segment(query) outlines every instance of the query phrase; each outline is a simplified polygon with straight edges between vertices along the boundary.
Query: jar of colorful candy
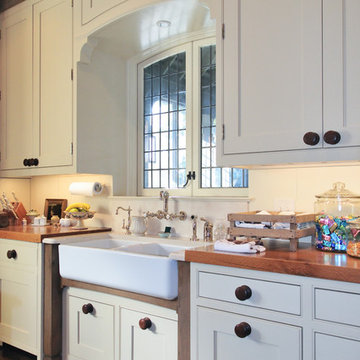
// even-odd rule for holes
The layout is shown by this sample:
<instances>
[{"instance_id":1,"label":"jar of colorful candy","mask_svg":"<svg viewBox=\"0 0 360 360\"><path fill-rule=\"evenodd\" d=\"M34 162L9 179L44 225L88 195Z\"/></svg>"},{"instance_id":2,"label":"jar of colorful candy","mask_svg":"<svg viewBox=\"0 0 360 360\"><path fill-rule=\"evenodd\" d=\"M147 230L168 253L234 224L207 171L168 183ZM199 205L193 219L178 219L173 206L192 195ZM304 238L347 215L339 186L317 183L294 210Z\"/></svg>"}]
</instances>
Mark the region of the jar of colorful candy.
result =
<instances>
[{"instance_id":1,"label":"jar of colorful candy","mask_svg":"<svg viewBox=\"0 0 360 360\"><path fill-rule=\"evenodd\" d=\"M320 250L327 251L346 252L348 242L351 236L349 222L359 217L360 215L360 195L354 193L346 189L344 183L340 182L333 183L333 188L320 195L316 195L315 209L316 221L316 230L315 247Z\"/></svg>"},{"instance_id":2,"label":"jar of colorful candy","mask_svg":"<svg viewBox=\"0 0 360 360\"><path fill-rule=\"evenodd\" d=\"M347 250L346 250L348 255L356 257L360 257L360 218L359 218L352 221L349 221L350 231L350 237L348 243Z\"/></svg>"}]
</instances>

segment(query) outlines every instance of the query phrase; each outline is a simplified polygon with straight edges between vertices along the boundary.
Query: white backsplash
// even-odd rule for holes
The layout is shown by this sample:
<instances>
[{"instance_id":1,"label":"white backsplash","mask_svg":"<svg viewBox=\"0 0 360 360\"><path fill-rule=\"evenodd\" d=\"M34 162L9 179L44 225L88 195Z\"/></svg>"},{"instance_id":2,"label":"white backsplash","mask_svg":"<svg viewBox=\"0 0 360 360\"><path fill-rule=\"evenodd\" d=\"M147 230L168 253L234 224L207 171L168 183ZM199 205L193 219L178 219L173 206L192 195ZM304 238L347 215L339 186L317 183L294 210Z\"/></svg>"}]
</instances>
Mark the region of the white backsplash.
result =
<instances>
[{"instance_id":1,"label":"white backsplash","mask_svg":"<svg viewBox=\"0 0 360 360\"><path fill-rule=\"evenodd\" d=\"M191 236L192 231L190 218L192 214L209 219L210 221L225 220L228 213L250 210L287 210L291 210L312 212L316 194L322 193L330 188L334 182L341 181L345 183L347 188L356 193L360 193L360 166L352 164L337 166L277 168L266 168L249 171L249 202L245 199L229 199L177 198L169 197L169 212L185 211L189 218L184 221L168 221L153 219L149 224L149 232L155 234L168 226L174 227L177 234L186 237ZM127 214L122 211L116 217L115 212L118 206L129 207L133 208L132 215L140 215L147 211L155 211L163 209L163 202L158 198L130 197L112 197L112 177L105 175L66 175L62 176L47 176L35 177L31 179L0 179L0 192L5 191L10 196L13 190L23 202L27 208L35 208L43 213L45 198L63 198L68 199L68 203L79 202L86 202L91 204L92 210L97 211L94 219L86 220L87 226L108 226L119 232L125 231L122 228L123 219L127 219ZM86 197L70 195L68 188L73 181L98 181L105 185L105 190L100 196ZM198 223L198 236L202 238L202 224Z\"/></svg>"}]
</instances>

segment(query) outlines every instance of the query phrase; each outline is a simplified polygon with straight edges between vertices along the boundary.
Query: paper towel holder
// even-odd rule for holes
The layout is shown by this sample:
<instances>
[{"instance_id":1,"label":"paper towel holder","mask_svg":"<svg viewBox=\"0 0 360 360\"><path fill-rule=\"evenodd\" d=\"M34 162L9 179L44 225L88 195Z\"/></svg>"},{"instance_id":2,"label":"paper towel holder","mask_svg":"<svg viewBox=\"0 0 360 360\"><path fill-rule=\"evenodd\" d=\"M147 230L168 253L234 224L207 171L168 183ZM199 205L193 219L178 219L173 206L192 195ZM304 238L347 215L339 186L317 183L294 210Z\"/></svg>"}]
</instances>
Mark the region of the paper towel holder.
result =
<instances>
[{"instance_id":1,"label":"paper towel holder","mask_svg":"<svg viewBox=\"0 0 360 360\"><path fill-rule=\"evenodd\" d=\"M74 195L92 196L96 196L101 194L103 190L104 186L99 182L74 182L70 184L69 189L70 193Z\"/></svg>"}]
</instances>

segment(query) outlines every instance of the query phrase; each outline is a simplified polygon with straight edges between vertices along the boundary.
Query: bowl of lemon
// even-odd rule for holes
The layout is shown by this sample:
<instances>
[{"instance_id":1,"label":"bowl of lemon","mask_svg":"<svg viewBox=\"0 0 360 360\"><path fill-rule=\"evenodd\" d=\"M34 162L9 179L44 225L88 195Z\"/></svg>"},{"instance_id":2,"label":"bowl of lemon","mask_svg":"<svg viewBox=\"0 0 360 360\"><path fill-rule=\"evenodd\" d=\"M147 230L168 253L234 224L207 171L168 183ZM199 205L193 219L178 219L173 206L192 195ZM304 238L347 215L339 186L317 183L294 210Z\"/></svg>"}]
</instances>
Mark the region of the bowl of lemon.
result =
<instances>
[{"instance_id":1,"label":"bowl of lemon","mask_svg":"<svg viewBox=\"0 0 360 360\"><path fill-rule=\"evenodd\" d=\"M79 230L84 230L88 228L84 226L84 225L83 221L94 217L95 211L90 211L90 205L86 203L75 203L70 205L66 208L64 212L66 217L71 219L76 220L76 225L72 227L72 229Z\"/></svg>"}]
</instances>

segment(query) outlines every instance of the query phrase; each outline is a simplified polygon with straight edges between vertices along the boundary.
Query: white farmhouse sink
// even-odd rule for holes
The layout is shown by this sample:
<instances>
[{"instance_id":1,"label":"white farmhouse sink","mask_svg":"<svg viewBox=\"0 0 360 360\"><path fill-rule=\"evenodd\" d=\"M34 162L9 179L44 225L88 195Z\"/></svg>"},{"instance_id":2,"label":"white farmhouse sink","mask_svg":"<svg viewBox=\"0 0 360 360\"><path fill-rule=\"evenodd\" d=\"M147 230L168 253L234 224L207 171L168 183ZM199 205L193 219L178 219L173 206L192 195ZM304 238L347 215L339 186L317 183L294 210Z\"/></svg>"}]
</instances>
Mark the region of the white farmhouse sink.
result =
<instances>
[{"instance_id":1,"label":"white farmhouse sink","mask_svg":"<svg viewBox=\"0 0 360 360\"><path fill-rule=\"evenodd\" d=\"M101 239L96 235L94 240L90 234L88 238L82 237L71 243L59 245L59 253L60 275L64 278L86 282L167 299L175 299L178 294L178 278L177 261L171 258L171 254L199 245L195 243L170 239L165 240L142 237L121 237L117 238L110 234L104 234Z\"/></svg>"}]
</instances>

